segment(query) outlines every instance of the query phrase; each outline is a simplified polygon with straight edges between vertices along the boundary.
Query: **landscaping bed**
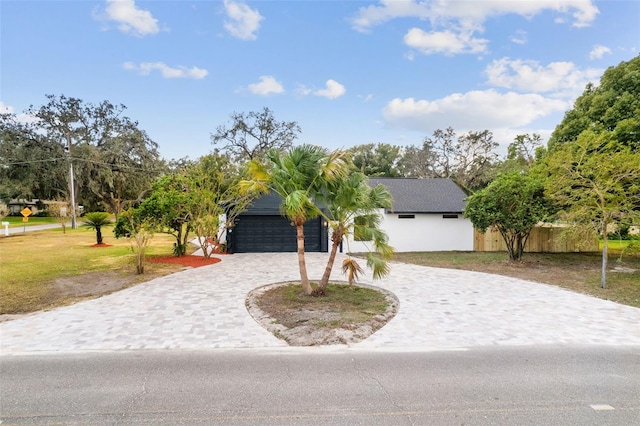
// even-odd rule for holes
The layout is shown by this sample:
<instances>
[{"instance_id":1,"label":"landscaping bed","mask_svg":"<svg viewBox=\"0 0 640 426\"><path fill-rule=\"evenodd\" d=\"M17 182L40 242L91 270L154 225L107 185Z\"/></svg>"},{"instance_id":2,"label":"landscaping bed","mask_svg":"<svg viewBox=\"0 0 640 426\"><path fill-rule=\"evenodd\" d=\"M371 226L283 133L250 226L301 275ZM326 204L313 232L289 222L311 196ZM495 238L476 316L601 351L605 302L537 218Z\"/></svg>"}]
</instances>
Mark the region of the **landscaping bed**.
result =
<instances>
[{"instance_id":1,"label":"landscaping bed","mask_svg":"<svg viewBox=\"0 0 640 426\"><path fill-rule=\"evenodd\" d=\"M269 285L258 288L249 293L246 303L250 314L265 328L292 346L305 346L328 345L357 343L365 339L386 324L397 312L399 303L395 295L385 290L370 286L352 286L342 283L329 284L325 295L315 297L302 294L300 284L296 282L288 282Z\"/></svg>"}]
</instances>

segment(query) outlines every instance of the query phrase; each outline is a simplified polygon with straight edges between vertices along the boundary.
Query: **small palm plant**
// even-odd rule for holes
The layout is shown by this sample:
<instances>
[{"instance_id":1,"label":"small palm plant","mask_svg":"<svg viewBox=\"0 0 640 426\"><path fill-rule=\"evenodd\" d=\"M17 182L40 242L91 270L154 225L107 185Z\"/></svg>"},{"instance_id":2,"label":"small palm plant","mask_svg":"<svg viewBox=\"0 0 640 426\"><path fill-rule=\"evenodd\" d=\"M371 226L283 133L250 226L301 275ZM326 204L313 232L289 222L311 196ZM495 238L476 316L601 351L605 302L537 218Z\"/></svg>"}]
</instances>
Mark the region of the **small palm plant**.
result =
<instances>
[{"instance_id":1,"label":"small palm plant","mask_svg":"<svg viewBox=\"0 0 640 426\"><path fill-rule=\"evenodd\" d=\"M96 233L97 244L100 245L103 241L101 229L102 227L111 225L112 223L109 219L110 214L105 212L92 212L85 215L85 221L84 226L85 226L91 229L95 229Z\"/></svg>"},{"instance_id":2,"label":"small palm plant","mask_svg":"<svg viewBox=\"0 0 640 426\"><path fill-rule=\"evenodd\" d=\"M389 246L387 234L380 228L381 217L378 211L381 208L392 208L392 197L386 188L381 185L371 188L368 183L367 177L361 172L353 172L346 176L340 177L327 185L321 195L327 206L327 213L323 215L331 229L331 247L329 259L322 278L314 291L314 295L321 295L325 293L338 249L344 238L350 236L354 237L359 236L360 240L373 242L373 251L367 252L367 264L373 271L374 280L388 275L390 269L387 262L393 254L393 248ZM343 273L347 275L349 283L351 286L364 271L355 259L349 253L342 266ZM347 246L350 241L346 238Z\"/></svg>"}]
</instances>

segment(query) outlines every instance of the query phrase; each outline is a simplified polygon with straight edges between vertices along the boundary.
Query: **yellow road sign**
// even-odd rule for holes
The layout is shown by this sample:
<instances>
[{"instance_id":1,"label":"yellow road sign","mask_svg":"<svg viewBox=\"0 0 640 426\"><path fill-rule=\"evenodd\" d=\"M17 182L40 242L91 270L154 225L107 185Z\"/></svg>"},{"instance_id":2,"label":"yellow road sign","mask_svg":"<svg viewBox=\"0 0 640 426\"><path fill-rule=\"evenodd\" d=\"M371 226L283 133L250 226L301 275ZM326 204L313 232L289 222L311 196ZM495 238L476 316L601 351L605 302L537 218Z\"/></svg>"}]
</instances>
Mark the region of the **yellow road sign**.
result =
<instances>
[{"instance_id":1,"label":"yellow road sign","mask_svg":"<svg viewBox=\"0 0 640 426\"><path fill-rule=\"evenodd\" d=\"M21 213L25 218L31 215L32 213L32 211L27 207L21 210Z\"/></svg>"},{"instance_id":2,"label":"yellow road sign","mask_svg":"<svg viewBox=\"0 0 640 426\"><path fill-rule=\"evenodd\" d=\"M24 216L23 218L23 222L28 222L28 218L29 220L28 216Z\"/></svg>"}]
</instances>

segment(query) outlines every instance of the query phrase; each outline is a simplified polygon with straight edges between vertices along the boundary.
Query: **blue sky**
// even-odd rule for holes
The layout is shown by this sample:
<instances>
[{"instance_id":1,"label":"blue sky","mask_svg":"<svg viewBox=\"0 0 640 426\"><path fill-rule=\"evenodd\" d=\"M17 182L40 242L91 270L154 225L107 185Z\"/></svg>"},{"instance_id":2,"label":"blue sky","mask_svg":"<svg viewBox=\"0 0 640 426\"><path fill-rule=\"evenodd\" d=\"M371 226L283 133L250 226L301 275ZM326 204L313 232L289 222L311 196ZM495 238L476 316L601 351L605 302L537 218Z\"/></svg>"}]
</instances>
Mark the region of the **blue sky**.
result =
<instances>
[{"instance_id":1,"label":"blue sky","mask_svg":"<svg viewBox=\"0 0 640 426\"><path fill-rule=\"evenodd\" d=\"M546 139L588 81L597 83L604 69L637 56L640 46L640 2L567 0L496 1L398 0L364 1L141 1L137 0L59 1L1 0L0 5L1 26L0 109L20 114L30 105L42 105L46 94L62 94L95 103L105 100L128 106L127 114L158 143L163 158L199 157L212 151L210 136L217 126L228 122L230 113L256 111L269 106L278 120L297 121L303 130L298 143L313 143L333 149L374 142L402 145L419 144L436 129L452 126L459 134L471 130L491 130L503 151L518 133L538 132Z\"/></svg>"}]
</instances>

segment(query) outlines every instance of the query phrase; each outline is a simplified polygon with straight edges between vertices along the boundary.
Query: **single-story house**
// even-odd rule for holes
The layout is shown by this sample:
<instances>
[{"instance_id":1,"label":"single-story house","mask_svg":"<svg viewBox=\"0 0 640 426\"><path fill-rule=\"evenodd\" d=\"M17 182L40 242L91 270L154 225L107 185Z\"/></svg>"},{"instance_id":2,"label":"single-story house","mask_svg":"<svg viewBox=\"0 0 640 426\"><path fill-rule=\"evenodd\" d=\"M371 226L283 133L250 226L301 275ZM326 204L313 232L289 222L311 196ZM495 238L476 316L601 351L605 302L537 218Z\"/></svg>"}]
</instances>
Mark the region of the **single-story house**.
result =
<instances>
[{"instance_id":1,"label":"single-story house","mask_svg":"<svg viewBox=\"0 0 640 426\"><path fill-rule=\"evenodd\" d=\"M19 215L22 210L27 207L31 210L34 215L39 211L38 206L42 204L39 199L33 199L29 200L25 199L12 199L6 206L8 210L8 214L13 215Z\"/></svg>"},{"instance_id":2,"label":"single-story house","mask_svg":"<svg viewBox=\"0 0 640 426\"><path fill-rule=\"evenodd\" d=\"M381 184L387 187L393 198L393 210L380 209L383 220L381 226L389 235L389 243L398 252L421 251L473 251L474 231L471 222L462 216L466 194L450 179L379 178L369 178L370 186ZM240 215L235 226L229 230L226 239L229 251L237 253L248 252L293 252L297 251L296 230L289 220L281 216L280 211L281 198L277 194L271 193L256 199L246 212ZM305 252L327 252L329 243L328 237L329 233L324 219L320 217L309 221L305 225ZM343 242L343 251L359 252L369 250L366 242L351 240Z\"/></svg>"},{"instance_id":3,"label":"single-story house","mask_svg":"<svg viewBox=\"0 0 640 426\"><path fill-rule=\"evenodd\" d=\"M474 243L474 229L470 220L463 217L466 195L457 184L450 179L442 178L370 178L369 183L372 187L382 183L393 196L393 209L380 209L382 217L381 228L385 230L389 238L389 244L395 248L396 252L430 251L473 251ZM370 244L350 239L344 251L359 252L366 251Z\"/></svg>"}]
</instances>

